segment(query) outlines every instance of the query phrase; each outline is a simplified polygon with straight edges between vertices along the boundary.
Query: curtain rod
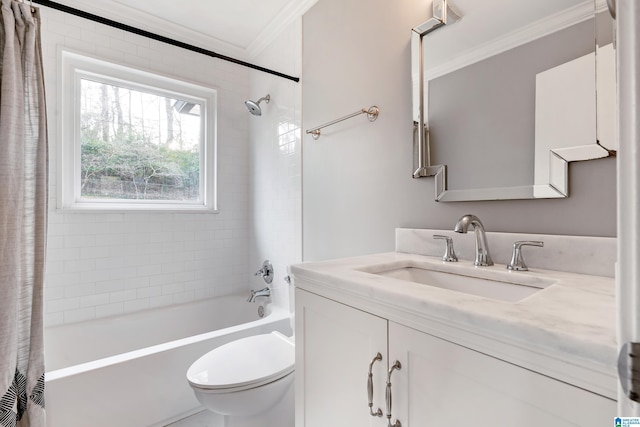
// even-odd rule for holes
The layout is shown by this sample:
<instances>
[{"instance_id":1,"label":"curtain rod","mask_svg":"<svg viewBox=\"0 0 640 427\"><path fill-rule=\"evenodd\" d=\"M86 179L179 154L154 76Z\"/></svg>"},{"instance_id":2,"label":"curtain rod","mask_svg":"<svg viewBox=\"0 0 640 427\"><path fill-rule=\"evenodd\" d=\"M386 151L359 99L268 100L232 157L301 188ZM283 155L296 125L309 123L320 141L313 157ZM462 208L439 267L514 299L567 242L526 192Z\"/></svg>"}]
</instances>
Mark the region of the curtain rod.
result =
<instances>
[{"instance_id":1,"label":"curtain rod","mask_svg":"<svg viewBox=\"0 0 640 427\"><path fill-rule=\"evenodd\" d=\"M32 0L32 2L60 11L99 23L128 32L168 44L211 57L216 58L239 65L270 74L297 82L301 81L299 77L295 77L240 60L189 44L134 27L109 19L48 0Z\"/></svg>"}]
</instances>

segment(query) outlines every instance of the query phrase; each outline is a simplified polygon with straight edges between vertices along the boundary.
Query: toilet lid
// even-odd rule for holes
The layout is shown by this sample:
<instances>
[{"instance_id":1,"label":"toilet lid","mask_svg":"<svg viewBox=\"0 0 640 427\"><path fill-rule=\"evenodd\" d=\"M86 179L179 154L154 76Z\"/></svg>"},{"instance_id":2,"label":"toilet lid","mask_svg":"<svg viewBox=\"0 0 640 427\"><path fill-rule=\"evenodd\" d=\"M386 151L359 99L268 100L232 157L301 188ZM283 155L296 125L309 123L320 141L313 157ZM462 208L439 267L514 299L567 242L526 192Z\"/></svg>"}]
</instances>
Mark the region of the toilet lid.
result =
<instances>
[{"instance_id":1,"label":"toilet lid","mask_svg":"<svg viewBox=\"0 0 640 427\"><path fill-rule=\"evenodd\" d=\"M285 376L294 370L295 358L295 350L293 342L275 331L274 333L251 336L225 344L207 353L194 362L188 370L187 377L192 386L211 390L234 389L239 388L246 389L271 382Z\"/></svg>"}]
</instances>

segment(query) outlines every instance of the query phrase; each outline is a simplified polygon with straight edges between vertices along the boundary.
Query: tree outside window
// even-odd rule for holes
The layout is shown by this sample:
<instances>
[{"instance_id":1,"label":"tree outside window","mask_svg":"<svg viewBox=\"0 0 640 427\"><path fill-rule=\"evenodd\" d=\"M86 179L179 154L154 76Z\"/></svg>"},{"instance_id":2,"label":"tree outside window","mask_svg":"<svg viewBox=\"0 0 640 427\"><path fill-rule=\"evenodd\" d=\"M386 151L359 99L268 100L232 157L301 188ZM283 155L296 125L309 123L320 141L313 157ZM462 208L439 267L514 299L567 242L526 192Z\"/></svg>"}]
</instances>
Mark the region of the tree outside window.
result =
<instances>
[{"instance_id":1,"label":"tree outside window","mask_svg":"<svg viewBox=\"0 0 640 427\"><path fill-rule=\"evenodd\" d=\"M197 103L88 79L80 80L80 197L84 199L197 201L200 197L202 134L202 106Z\"/></svg>"}]
</instances>

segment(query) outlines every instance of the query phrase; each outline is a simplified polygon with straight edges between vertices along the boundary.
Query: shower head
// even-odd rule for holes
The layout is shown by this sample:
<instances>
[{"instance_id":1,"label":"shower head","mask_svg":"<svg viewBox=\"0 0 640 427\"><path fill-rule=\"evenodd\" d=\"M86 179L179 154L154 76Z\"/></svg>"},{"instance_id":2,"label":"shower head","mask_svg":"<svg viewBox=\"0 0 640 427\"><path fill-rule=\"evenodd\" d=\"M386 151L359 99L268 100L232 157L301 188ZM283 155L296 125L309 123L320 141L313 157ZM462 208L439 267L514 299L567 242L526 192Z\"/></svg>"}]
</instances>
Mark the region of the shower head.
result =
<instances>
[{"instance_id":1,"label":"shower head","mask_svg":"<svg viewBox=\"0 0 640 427\"><path fill-rule=\"evenodd\" d=\"M266 96L261 98L256 101L249 100L245 101L245 105L250 113L253 115L257 116L261 116L263 114L259 105L263 100L268 104L270 100L270 95L267 94Z\"/></svg>"}]
</instances>

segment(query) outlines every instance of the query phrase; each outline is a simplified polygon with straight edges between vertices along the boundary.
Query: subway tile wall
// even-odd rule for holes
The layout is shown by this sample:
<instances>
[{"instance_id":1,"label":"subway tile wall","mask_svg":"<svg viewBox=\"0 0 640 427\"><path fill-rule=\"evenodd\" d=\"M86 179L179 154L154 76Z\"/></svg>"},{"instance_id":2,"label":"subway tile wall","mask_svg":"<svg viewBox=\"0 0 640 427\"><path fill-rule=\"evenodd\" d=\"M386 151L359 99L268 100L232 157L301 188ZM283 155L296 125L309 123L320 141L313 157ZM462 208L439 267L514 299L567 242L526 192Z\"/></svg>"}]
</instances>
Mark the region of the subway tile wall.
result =
<instances>
[{"instance_id":1,"label":"subway tile wall","mask_svg":"<svg viewBox=\"0 0 640 427\"><path fill-rule=\"evenodd\" d=\"M301 213L301 84L261 73L251 72L250 83L252 99L271 94L271 102L263 107L263 116L250 118L250 160L253 173L250 179L250 215L252 225L250 235L250 254L251 266L257 268L264 259L269 259L274 267L274 280L271 285L272 299L275 304L293 310L291 286L283 279L288 273L288 266L302 260ZM299 18L284 29L255 60L262 65L300 78L302 18ZM253 286L257 288L265 284L253 278Z\"/></svg>"},{"instance_id":2,"label":"subway tile wall","mask_svg":"<svg viewBox=\"0 0 640 427\"><path fill-rule=\"evenodd\" d=\"M249 118L243 103L249 96L249 72L241 67L144 38L41 6L43 54L47 102L50 152L50 186L48 242L45 281L45 326L87 320L248 290L251 285L247 280L249 243L249 180L248 176ZM111 213L73 213L56 210L57 153L59 142L59 93L65 89L58 86L59 61L58 53L63 48L218 89L218 213L123 212Z\"/></svg>"}]
</instances>

